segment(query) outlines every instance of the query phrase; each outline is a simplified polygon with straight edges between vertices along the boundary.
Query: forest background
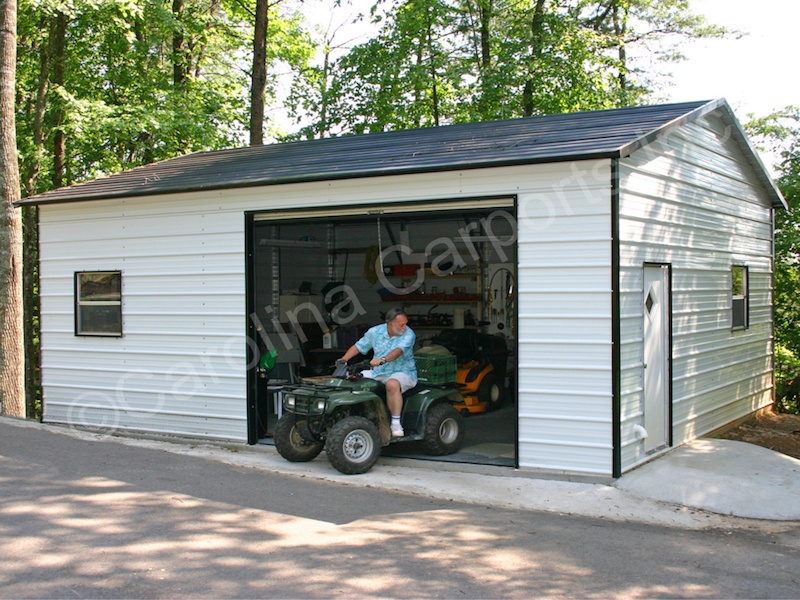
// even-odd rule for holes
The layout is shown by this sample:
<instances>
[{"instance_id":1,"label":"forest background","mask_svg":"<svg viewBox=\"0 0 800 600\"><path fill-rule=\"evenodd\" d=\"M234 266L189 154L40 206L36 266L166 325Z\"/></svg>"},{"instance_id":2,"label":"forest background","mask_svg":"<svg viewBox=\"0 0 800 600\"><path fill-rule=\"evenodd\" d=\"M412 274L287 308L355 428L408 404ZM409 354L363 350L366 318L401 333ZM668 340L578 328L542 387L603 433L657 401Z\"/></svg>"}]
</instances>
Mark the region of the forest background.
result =
<instances>
[{"instance_id":1,"label":"forest background","mask_svg":"<svg viewBox=\"0 0 800 600\"><path fill-rule=\"evenodd\" d=\"M15 199L191 152L284 141L627 106L662 101L659 92L688 40L714 39L741 34L712 24L693 10L691 0L382 0L356 6L331 0L327 6L351 18L332 17L325 3L296 0L0 0L0 60L14 37L16 70L11 82L8 69L0 70L0 87L10 96L11 133L0 112L0 137L14 133L19 181L13 180L8 150L0 153L0 192L3 204L0 318L3 322L0 383L3 413L35 417L40 411L38 364L37 208L22 208L22 271L7 268L6 254L14 255ZM794 210L777 212L775 282L778 409L797 413L800 390L800 253L800 226ZM790 206L797 208L800 171L800 110L790 106L769 115L751 115L746 125L754 139L777 158L771 167ZM14 345L7 319L20 295L9 294L15 275L24 289L24 346ZM19 379L5 373L19 361L25 364L25 394L15 393Z\"/></svg>"}]
</instances>

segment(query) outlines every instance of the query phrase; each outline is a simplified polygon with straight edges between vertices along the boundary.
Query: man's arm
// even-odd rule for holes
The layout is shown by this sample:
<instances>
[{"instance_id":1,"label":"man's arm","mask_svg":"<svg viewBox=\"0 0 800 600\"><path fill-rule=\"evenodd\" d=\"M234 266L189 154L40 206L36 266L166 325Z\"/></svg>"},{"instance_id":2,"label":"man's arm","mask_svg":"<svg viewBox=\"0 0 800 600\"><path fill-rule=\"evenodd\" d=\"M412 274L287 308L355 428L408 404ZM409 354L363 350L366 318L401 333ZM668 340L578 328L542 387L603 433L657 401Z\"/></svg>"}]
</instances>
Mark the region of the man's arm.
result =
<instances>
[{"instance_id":1,"label":"man's arm","mask_svg":"<svg viewBox=\"0 0 800 600\"><path fill-rule=\"evenodd\" d=\"M354 343L353 347L352 345L339 360L346 362L355 356L360 354L360 352Z\"/></svg>"},{"instance_id":2,"label":"man's arm","mask_svg":"<svg viewBox=\"0 0 800 600\"><path fill-rule=\"evenodd\" d=\"M376 357L370 360L370 364L372 367L376 367L391 361L396 360L403 352L403 350L399 348L395 348L383 357Z\"/></svg>"},{"instance_id":3,"label":"man's arm","mask_svg":"<svg viewBox=\"0 0 800 600\"><path fill-rule=\"evenodd\" d=\"M391 351L384 357L386 362L391 362L395 360L401 356L404 352L402 348L396 348Z\"/></svg>"}]
</instances>

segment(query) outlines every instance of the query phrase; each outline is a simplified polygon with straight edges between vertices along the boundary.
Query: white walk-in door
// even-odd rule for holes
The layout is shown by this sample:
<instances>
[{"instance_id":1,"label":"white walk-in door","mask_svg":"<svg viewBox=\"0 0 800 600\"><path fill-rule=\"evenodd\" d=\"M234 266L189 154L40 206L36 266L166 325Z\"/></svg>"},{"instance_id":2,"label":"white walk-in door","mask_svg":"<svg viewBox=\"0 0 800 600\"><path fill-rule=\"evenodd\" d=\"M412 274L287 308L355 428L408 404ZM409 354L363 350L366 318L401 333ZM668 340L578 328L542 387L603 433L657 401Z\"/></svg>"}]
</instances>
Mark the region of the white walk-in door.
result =
<instances>
[{"instance_id":1,"label":"white walk-in door","mask_svg":"<svg viewBox=\"0 0 800 600\"><path fill-rule=\"evenodd\" d=\"M644 317L644 426L648 435L644 442L647 452L663 447L668 443L669 419L669 353L670 300L669 269L667 265L646 265L644 269L643 307Z\"/></svg>"}]
</instances>

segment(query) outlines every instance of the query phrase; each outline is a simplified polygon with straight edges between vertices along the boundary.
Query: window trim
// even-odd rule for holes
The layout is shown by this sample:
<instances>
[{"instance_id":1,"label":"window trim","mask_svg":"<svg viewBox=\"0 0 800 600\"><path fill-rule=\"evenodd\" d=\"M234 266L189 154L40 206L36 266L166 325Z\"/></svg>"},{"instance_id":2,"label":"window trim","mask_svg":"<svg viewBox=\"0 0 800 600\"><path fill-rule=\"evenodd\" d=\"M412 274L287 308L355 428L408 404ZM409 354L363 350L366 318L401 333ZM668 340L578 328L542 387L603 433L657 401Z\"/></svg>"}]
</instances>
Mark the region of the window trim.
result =
<instances>
[{"instance_id":1,"label":"window trim","mask_svg":"<svg viewBox=\"0 0 800 600\"><path fill-rule=\"evenodd\" d=\"M731 283L730 287L731 307L731 329L735 331L749 329L749 266L740 264L733 264L731 267ZM735 271L741 269L742 273L742 294L734 294ZM743 322L738 324L735 317L737 303L741 303L743 306L742 314Z\"/></svg>"},{"instance_id":2,"label":"window trim","mask_svg":"<svg viewBox=\"0 0 800 600\"><path fill-rule=\"evenodd\" d=\"M122 270L98 270L96 271L74 271L74 335L82 337L123 337L122 306ZM119 300L92 301L81 301L80 294L81 282L81 275L97 275L102 274L118 275L120 284ZM81 306L119 306L119 331L111 332L87 331L81 331Z\"/></svg>"}]
</instances>

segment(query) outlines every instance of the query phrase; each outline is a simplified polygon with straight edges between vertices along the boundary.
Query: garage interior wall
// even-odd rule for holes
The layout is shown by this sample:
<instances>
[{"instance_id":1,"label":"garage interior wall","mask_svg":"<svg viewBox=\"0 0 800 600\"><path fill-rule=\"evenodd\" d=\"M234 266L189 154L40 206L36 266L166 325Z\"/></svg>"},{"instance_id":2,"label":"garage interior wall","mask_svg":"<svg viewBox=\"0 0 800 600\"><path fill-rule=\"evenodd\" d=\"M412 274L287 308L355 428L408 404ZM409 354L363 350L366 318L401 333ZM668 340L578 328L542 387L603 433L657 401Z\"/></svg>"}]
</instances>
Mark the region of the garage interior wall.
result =
<instances>
[{"instance_id":1,"label":"garage interior wall","mask_svg":"<svg viewBox=\"0 0 800 600\"><path fill-rule=\"evenodd\" d=\"M673 445L677 445L704 434L772 402L772 209L736 143L730 138L727 126L713 114L682 128L621 161L620 222L621 333L622 337L621 380L622 463L624 471L652 457L644 452L644 442L636 438L634 427L642 424L643 354L643 309L642 266L647 262L672 264L672 375ZM731 265L745 265L749 268L750 327L742 330L731 329Z\"/></svg>"}]
</instances>

